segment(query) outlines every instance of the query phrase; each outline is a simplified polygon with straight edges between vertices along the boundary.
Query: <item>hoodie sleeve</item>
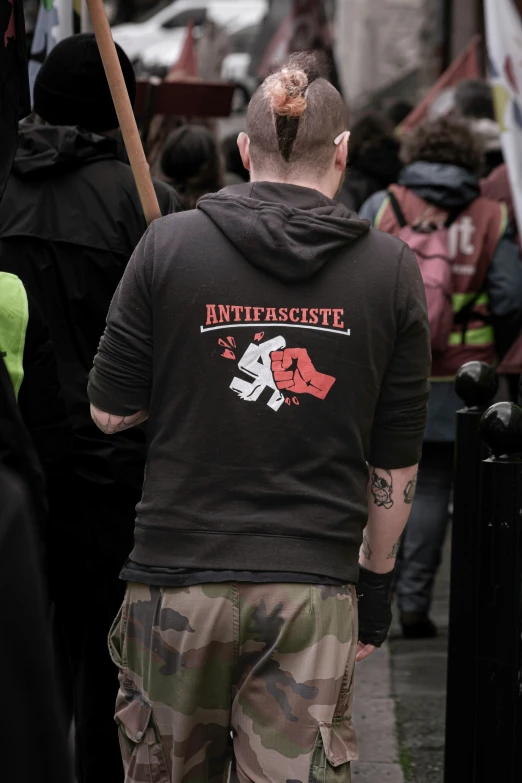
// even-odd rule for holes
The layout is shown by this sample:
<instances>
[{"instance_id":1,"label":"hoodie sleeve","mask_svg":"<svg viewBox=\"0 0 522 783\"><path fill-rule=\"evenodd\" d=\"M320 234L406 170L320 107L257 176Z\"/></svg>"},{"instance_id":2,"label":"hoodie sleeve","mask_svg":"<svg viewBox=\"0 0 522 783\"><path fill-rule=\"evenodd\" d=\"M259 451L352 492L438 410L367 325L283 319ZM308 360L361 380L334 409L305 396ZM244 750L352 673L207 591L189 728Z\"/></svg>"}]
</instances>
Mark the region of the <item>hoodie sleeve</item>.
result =
<instances>
[{"instance_id":1,"label":"hoodie sleeve","mask_svg":"<svg viewBox=\"0 0 522 783\"><path fill-rule=\"evenodd\" d=\"M396 293L396 309L397 327L393 354L383 381L373 423L370 462L373 466L388 469L398 469L412 466L419 462L426 421L431 363L430 334L424 287L416 258L406 245L401 254Z\"/></svg>"},{"instance_id":2,"label":"hoodie sleeve","mask_svg":"<svg viewBox=\"0 0 522 783\"><path fill-rule=\"evenodd\" d=\"M154 253L154 224L152 224L137 247L127 267L113 298L107 318L107 323L89 379L88 392L91 403L99 410L119 416L130 415L142 410L148 410L152 385L153 338L150 282Z\"/></svg>"}]
</instances>

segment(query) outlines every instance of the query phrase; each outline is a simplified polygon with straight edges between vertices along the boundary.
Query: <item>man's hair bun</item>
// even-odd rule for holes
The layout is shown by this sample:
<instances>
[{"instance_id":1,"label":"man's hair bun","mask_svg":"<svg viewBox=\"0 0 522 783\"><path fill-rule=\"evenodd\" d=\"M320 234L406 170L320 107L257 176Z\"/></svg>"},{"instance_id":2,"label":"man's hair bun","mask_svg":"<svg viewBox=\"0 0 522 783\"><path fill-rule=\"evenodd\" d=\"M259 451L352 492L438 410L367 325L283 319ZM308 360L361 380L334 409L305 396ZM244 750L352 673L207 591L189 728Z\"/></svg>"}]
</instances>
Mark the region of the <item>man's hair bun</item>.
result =
<instances>
[{"instance_id":1,"label":"man's hair bun","mask_svg":"<svg viewBox=\"0 0 522 783\"><path fill-rule=\"evenodd\" d=\"M293 70L286 68L269 77L265 83L265 90L270 99L273 110L276 116L293 118L296 119L301 117L306 109L307 104L305 95L309 82L308 77L305 72L299 69Z\"/></svg>"},{"instance_id":2,"label":"man's hair bun","mask_svg":"<svg viewBox=\"0 0 522 783\"><path fill-rule=\"evenodd\" d=\"M269 97L272 108L276 117L284 117L296 119L301 118L307 106L306 91L313 81L325 76L324 69L315 52L299 52L293 54L284 68L268 77L265 81L264 86L265 95Z\"/></svg>"}]
</instances>

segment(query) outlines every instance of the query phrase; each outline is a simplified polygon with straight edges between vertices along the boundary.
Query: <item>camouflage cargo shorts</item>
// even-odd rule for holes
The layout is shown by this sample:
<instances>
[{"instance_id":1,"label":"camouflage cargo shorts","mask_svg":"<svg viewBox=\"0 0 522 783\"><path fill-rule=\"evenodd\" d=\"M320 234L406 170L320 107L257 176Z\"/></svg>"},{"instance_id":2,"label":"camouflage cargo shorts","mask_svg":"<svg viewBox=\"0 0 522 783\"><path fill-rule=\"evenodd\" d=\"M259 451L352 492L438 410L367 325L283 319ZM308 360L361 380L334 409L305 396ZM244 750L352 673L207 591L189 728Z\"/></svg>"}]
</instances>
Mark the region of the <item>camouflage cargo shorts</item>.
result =
<instances>
[{"instance_id":1,"label":"camouflage cargo shorts","mask_svg":"<svg viewBox=\"0 0 522 783\"><path fill-rule=\"evenodd\" d=\"M357 610L355 590L351 585L342 587L289 584L224 583L165 589L129 582L124 602L109 636L110 654L119 671L120 686L114 715L118 725L126 783L215 783L228 780L233 762L240 783L350 783L350 762L358 756L352 720L353 685L357 639Z\"/></svg>"}]
</instances>

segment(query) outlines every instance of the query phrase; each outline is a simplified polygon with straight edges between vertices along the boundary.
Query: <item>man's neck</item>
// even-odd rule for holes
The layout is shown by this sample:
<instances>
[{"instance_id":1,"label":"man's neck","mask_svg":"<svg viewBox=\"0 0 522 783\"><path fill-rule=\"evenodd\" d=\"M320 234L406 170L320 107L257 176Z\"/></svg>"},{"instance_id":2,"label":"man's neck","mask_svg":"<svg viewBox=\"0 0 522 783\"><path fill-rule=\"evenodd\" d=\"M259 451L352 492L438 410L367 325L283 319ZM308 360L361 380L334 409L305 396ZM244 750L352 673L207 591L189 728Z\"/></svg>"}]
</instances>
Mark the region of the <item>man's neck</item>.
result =
<instances>
[{"instance_id":1,"label":"man's neck","mask_svg":"<svg viewBox=\"0 0 522 783\"><path fill-rule=\"evenodd\" d=\"M335 194L333 188L323 181L317 181L305 178L301 178L283 179L268 175L264 176L251 175L250 181L253 183L258 182L267 182L279 184L293 185L310 189L315 190L330 199L335 199Z\"/></svg>"}]
</instances>

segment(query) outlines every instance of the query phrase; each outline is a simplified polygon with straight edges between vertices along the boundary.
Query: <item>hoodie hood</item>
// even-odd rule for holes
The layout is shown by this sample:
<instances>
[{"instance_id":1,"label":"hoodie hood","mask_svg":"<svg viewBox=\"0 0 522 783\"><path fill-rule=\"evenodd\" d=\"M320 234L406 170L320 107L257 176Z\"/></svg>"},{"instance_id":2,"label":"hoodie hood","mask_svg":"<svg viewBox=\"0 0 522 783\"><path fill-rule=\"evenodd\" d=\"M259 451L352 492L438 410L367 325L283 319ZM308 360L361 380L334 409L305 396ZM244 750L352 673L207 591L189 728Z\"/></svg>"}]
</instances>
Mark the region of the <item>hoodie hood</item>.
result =
<instances>
[{"instance_id":1,"label":"hoodie hood","mask_svg":"<svg viewBox=\"0 0 522 783\"><path fill-rule=\"evenodd\" d=\"M299 282L313 277L337 252L346 247L368 232L370 223L365 220L360 220L344 206L311 189L293 185L265 182L255 182L228 187L218 193L203 197L198 203L198 208L212 220L227 238L242 254L249 263L286 282Z\"/></svg>"},{"instance_id":2,"label":"hoodie hood","mask_svg":"<svg viewBox=\"0 0 522 783\"><path fill-rule=\"evenodd\" d=\"M418 196L428 202L444 209L464 208L473 201L480 196L480 187L478 178L468 170L451 164L432 163L419 161L405 167L401 173L398 183L410 189Z\"/></svg>"},{"instance_id":3,"label":"hoodie hood","mask_svg":"<svg viewBox=\"0 0 522 783\"><path fill-rule=\"evenodd\" d=\"M12 170L13 174L22 179L31 179L46 178L52 175L78 168L88 163L117 157L118 144L115 139L99 136L77 127L42 125L21 125L19 131L18 147Z\"/></svg>"}]
</instances>

